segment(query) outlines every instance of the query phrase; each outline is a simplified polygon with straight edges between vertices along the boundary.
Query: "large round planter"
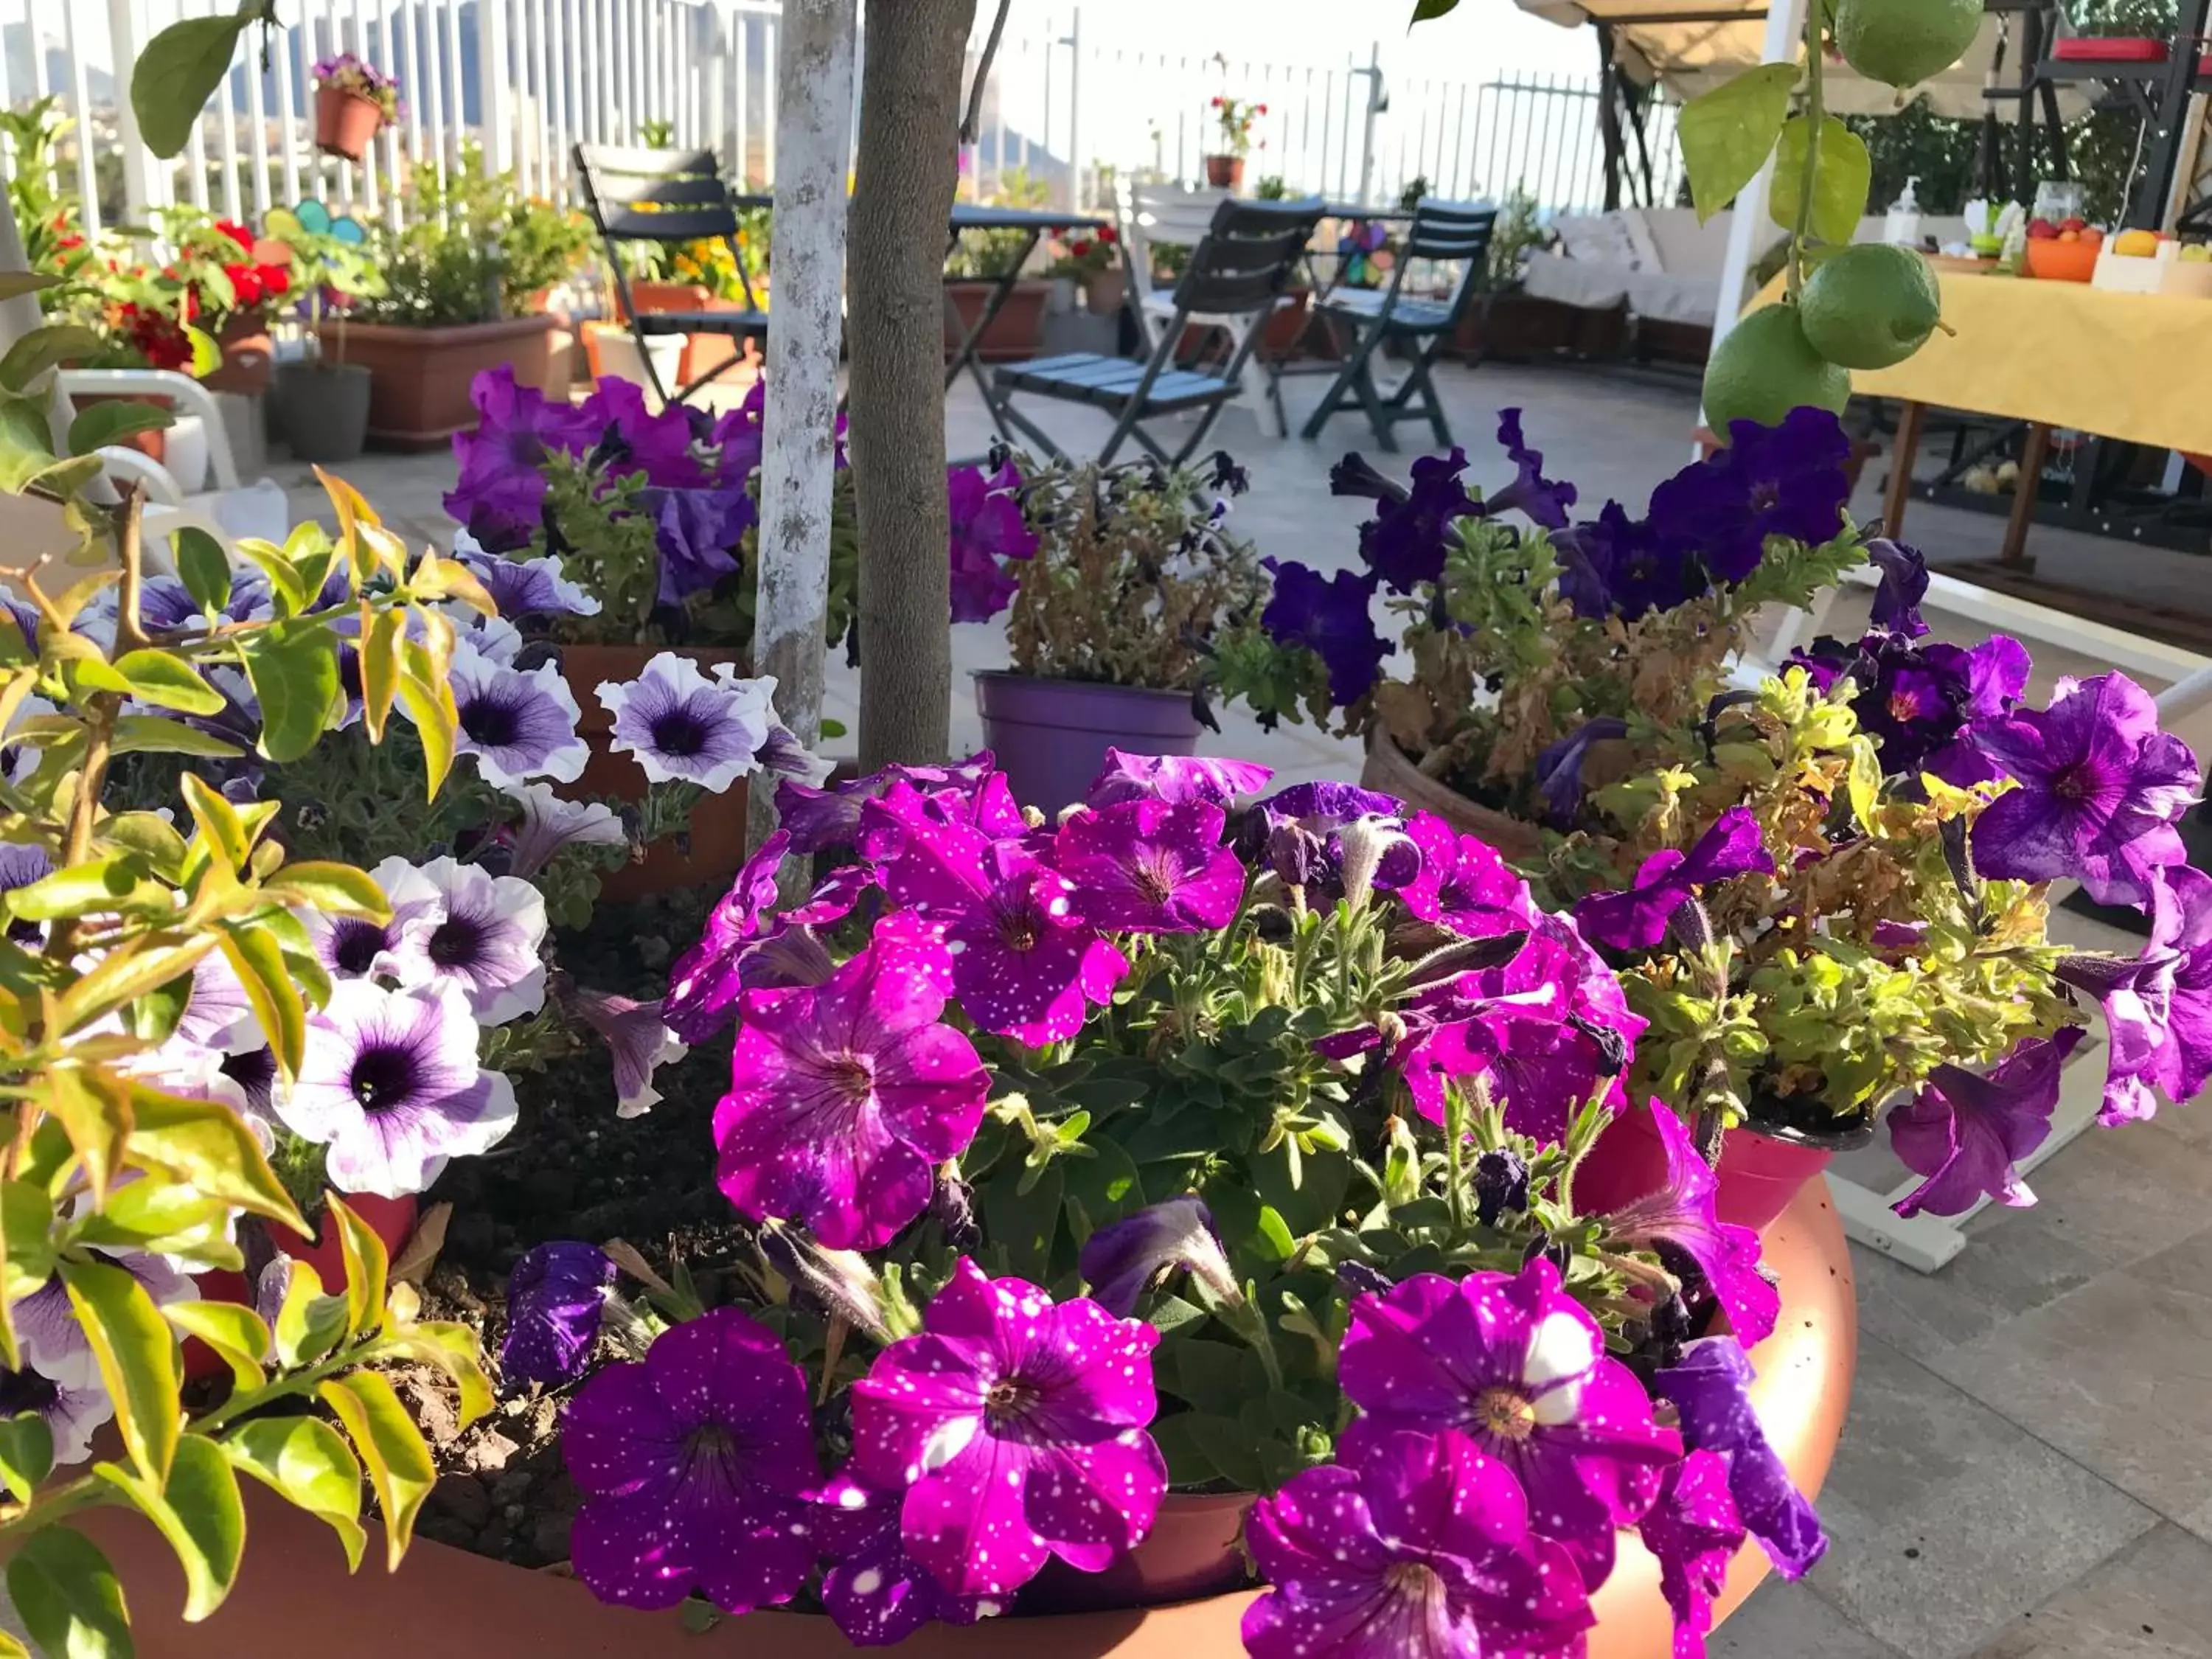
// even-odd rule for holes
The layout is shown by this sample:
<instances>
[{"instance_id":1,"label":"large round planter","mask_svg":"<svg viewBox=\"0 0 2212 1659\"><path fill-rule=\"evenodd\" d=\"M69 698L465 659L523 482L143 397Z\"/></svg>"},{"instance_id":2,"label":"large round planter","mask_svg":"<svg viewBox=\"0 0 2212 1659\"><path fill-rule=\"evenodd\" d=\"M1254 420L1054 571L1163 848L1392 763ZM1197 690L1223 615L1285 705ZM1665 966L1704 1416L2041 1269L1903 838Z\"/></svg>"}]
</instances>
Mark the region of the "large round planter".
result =
<instances>
[{"instance_id":1,"label":"large round planter","mask_svg":"<svg viewBox=\"0 0 2212 1659\"><path fill-rule=\"evenodd\" d=\"M316 144L323 153L354 161L362 161L383 123L383 111L374 100L336 85L323 85L315 89Z\"/></svg>"},{"instance_id":2,"label":"large round planter","mask_svg":"<svg viewBox=\"0 0 2212 1659\"><path fill-rule=\"evenodd\" d=\"M381 324L349 324L344 333L344 356L369 369L372 384L368 413L368 438L380 445L404 449L441 448L455 433L474 430L479 419L469 392L477 373L505 365L511 368L517 385L542 392L551 376L555 319L543 313L483 323L426 328Z\"/></svg>"},{"instance_id":3,"label":"large round planter","mask_svg":"<svg viewBox=\"0 0 2212 1659\"><path fill-rule=\"evenodd\" d=\"M977 355L981 362L994 362L1032 359L1042 350L1046 309L1051 293L1051 283L1039 280L1018 281L979 341ZM996 281L954 280L945 283L944 343L948 359L956 352L981 315L999 285Z\"/></svg>"},{"instance_id":4,"label":"large round planter","mask_svg":"<svg viewBox=\"0 0 2212 1659\"><path fill-rule=\"evenodd\" d=\"M1720 1220L1759 1230L1766 1227L1785 1211L1802 1190L1820 1179L1837 1152L1867 1144L1874 1133L1871 1123L1819 1139L1745 1127L1727 1133L1722 1144L1716 1207ZM1658 1189L1666 1177L1666 1153L1647 1104L1637 1103L1618 1115L1592 1148L1575 1176L1577 1207L1587 1212L1615 1211Z\"/></svg>"},{"instance_id":5,"label":"large round planter","mask_svg":"<svg viewBox=\"0 0 2212 1659\"><path fill-rule=\"evenodd\" d=\"M309 361L281 364L274 380L275 420L296 460L344 464L357 458L366 445L374 386L369 368L360 363Z\"/></svg>"},{"instance_id":6,"label":"large round planter","mask_svg":"<svg viewBox=\"0 0 2212 1659\"><path fill-rule=\"evenodd\" d=\"M695 809L687 834L661 837L647 845L641 858L602 874L601 896L621 902L698 886L726 887L746 857L747 786L742 779L722 794L705 797ZM595 694L599 684L635 680L664 647L617 645L565 645L559 648L562 672L580 708L579 731L591 756L575 783L559 787L562 793L575 799L613 799L634 805L644 801L648 786L643 771L629 753L611 749L612 719ZM744 654L734 650L688 649L679 652L708 672L716 662L744 667Z\"/></svg>"},{"instance_id":7,"label":"large round planter","mask_svg":"<svg viewBox=\"0 0 2212 1659\"><path fill-rule=\"evenodd\" d=\"M308 1631L318 1659L484 1659L487 1655L529 1654L535 1659L846 1659L857 1652L822 1618L769 1612L694 1631L677 1611L644 1613L599 1604L582 1584L551 1572L532 1572L432 1542L416 1541L397 1574L384 1574L377 1545L358 1576L349 1579L341 1547L323 1523L284 1504L255 1481L242 1481L250 1527L242 1571L228 1601L204 1623L182 1623L183 1579L164 1541L135 1510L89 1510L81 1522L115 1563L134 1612L140 1659L233 1659L293 1652ZM1823 1188L1809 1187L1764 1237L1766 1261L1779 1275L1784 1310L1776 1334L1753 1352L1759 1376L1751 1395L1769 1438L1802 1491L1816 1495L1826 1476L1843 1426L1856 1360L1856 1314L1849 1248ZM927 1627L894 1651L919 1659L1237 1659L1239 1621L1255 1593L1242 1591L1146 1610L993 1619L970 1629ZM1599 1625L1589 1636L1588 1659L1670 1659L1672 1631L1655 1560L1635 1539L1623 1537L1614 1572L1595 1599ZM1730 1615L1765 1577L1770 1565L1753 1542L1732 1562L1716 1619Z\"/></svg>"},{"instance_id":8,"label":"large round planter","mask_svg":"<svg viewBox=\"0 0 2212 1659\"><path fill-rule=\"evenodd\" d=\"M274 362L274 343L268 331L268 314L265 306L232 314L215 336L222 352L222 362L202 382L211 391L251 396L265 393L271 381Z\"/></svg>"},{"instance_id":9,"label":"large round planter","mask_svg":"<svg viewBox=\"0 0 2212 1659\"><path fill-rule=\"evenodd\" d=\"M1207 185L1212 188L1234 191L1242 188L1245 165L1245 159L1238 155L1206 155L1203 162Z\"/></svg>"},{"instance_id":10,"label":"large round planter","mask_svg":"<svg viewBox=\"0 0 2212 1659\"><path fill-rule=\"evenodd\" d=\"M1033 678L1001 671L976 672L973 678L986 739L1018 802L1052 814L1082 799L1105 764L1109 747L1145 756L1194 755L1200 726L1191 708L1190 694Z\"/></svg>"},{"instance_id":11,"label":"large round planter","mask_svg":"<svg viewBox=\"0 0 2212 1659\"><path fill-rule=\"evenodd\" d=\"M1527 868L1542 862L1543 845L1540 831L1535 825L1477 803L1422 772L1388 735L1378 731L1370 733L1361 781L1365 787L1396 797L1414 809L1434 813L1461 831L1485 841L1510 862Z\"/></svg>"}]
</instances>

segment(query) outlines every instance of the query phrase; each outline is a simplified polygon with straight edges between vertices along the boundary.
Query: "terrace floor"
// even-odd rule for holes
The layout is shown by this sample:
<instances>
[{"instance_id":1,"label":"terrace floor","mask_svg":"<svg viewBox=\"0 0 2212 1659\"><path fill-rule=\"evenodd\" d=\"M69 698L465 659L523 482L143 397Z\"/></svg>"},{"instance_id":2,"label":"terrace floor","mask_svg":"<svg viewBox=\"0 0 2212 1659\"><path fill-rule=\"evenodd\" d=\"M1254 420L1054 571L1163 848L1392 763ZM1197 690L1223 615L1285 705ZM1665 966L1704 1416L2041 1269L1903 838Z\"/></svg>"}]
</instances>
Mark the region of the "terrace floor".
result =
<instances>
[{"instance_id":1,"label":"terrace floor","mask_svg":"<svg viewBox=\"0 0 2212 1659\"><path fill-rule=\"evenodd\" d=\"M2202 1109L2082 1138L2036 1173L2037 1207L1986 1212L1970 1224L1966 1253L1934 1277L1858 1249L1863 1358L1849 1428L1821 1505L1834 1540L1829 1557L1802 1585L1769 1584L1714 1640L1715 1659L2212 1659L2212 1112ZM1654 483L1686 462L1697 399L1692 381L1580 368L1491 366L1438 371L1455 429L1486 484L1510 477L1491 440L1496 408L1517 404L1552 475L1577 481L1587 508L1612 495L1639 507ZM1261 439L1240 412L1217 434L1253 475L1233 524L1266 552L1329 568L1352 562L1362 505L1328 495L1327 464L1367 437L1356 416L1337 422L1324 445ZM2207 566L2181 556L2039 529L2032 543L2044 575L2158 602L2203 596ZM438 504L453 471L442 455L367 458L344 472L392 521L441 545L453 527ZM1206 749L1272 763L1287 780L1358 775L1357 751L1306 728L1266 733L1230 713ZM1916 503L1911 536L1937 563L1995 556L2001 520ZM964 382L948 404L951 452L979 453L989 440L980 399ZM1003 633L989 623L954 629L958 670L1006 665ZM1042 423L1079 454L1103 440L1105 423L1088 412L1047 404ZM858 677L840 661L831 665L830 712L854 723ZM981 733L963 673L952 707L955 745L978 747ZM303 516L323 509L306 468L274 465ZM1292 428L1318 398L1322 381L1291 382ZM2101 665L2037 651L2045 678ZM1936 629L1968 644L1983 635L1962 618L1934 615ZM1863 519L1878 512L1879 461L1855 503ZM1835 631L1853 631L1856 617L1841 603Z\"/></svg>"}]
</instances>

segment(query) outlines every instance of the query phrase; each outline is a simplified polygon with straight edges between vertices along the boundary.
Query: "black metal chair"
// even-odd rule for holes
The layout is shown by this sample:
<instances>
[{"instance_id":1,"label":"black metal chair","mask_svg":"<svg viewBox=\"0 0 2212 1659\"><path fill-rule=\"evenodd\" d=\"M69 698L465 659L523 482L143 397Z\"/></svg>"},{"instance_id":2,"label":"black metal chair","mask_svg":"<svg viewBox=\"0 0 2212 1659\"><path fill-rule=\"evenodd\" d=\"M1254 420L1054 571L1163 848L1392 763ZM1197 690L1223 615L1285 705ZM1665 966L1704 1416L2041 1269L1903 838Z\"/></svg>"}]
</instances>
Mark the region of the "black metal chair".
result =
<instances>
[{"instance_id":1,"label":"black metal chair","mask_svg":"<svg viewBox=\"0 0 2212 1659\"><path fill-rule=\"evenodd\" d=\"M1431 373L1435 357L1456 332L1468 307L1479 298L1486 313L1490 302L1486 269L1498 210L1487 205L1424 200L1419 203L1387 288L1335 289L1318 302L1317 311L1349 328L1352 342L1342 368L1303 429L1304 438L1315 440L1349 397L1356 396L1382 450L1396 450L1392 428L1401 421L1427 418L1439 448L1449 448L1453 441ZM1437 265L1462 265L1448 296L1441 299L1405 293L1407 273L1416 261ZM1386 398L1375 383L1374 359L1377 350L1395 341L1412 347L1411 366L1403 382Z\"/></svg>"},{"instance_id":2,"label":"black metal chair","mask_svg":"<svg viewBox=\"0 0 2212 1659\"><path fill-rule=\"evenodd\" d=\"M1085 404L1114 412L1117 423L1097 459L1105 465L1130 438L1161 462L1179 466L1202 445L1224 406L1243 395L1242 374L1323 211L1322 201L1316 198L1297 201L1223 201L1175 287L1175 316L1158 328L1154 349L1143 360L1077 353L1000 367L993 378L1001 393L1026 392L1053 399ZM1247 319L1225 363L1204 369L1178 368L1175 361L1189 319L1206 315ZM1198 411L1197 426L1172 455L1142 425L1148 420ZM1062 454L1052 440L1002 396L1002 413L1009 423L1051 456Z\"/></svg>"},{"instance_id":3,"label":"black metal chair","mask_svg":"<svg viewBox=\"0 0 2212 1659\"><path fill-rule=\"evenodd\" d=\"M586 207L603 240L618 296L653 390L665 402L683 402L704 385L744 360L743 352L672 393L664 386L646 343L649 337L705 333L739 338L766 336L768 319L750 283L738 241L737 209L712 151L628 148L578 143L573 152ZM732 312L641 312L633 301L619 245L642 241L676 246L717 237L727 243L744 291L745 310Z\"/></svg>"}]
</instances>

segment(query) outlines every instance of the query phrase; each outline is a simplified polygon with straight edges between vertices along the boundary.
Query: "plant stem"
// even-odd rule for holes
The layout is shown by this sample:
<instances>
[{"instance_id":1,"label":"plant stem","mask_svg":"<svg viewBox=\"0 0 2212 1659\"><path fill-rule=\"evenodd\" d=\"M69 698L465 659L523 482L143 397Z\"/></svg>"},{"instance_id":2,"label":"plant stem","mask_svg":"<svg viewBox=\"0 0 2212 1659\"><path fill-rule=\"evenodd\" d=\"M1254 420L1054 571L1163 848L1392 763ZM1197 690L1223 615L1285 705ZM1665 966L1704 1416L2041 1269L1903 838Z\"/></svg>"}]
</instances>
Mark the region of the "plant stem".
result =
<instances>
[{"instance_id":1,"label":"plant stem","mask_svg":"<svg viewBox=\"0 0 2212 1659\"><path fill-rule=\"evenodd\" d=\"M122 504L118 552L122 570L118 602L118 641L126 649L143 648L149 642L141 621L141 598L143 586L143 485L135 481L126 487Z\"/></svg>"},{"instance_id":2,"label":"plant stem","mask_svg":"<svg viewBox=\"0 0 2212 1659\"><path fill-rule=\"evenodd\" d=\"M1468 1109L1464 1095L1455 1085L1447 1083L1445 1089L1445 1125L1449 1183L1448 1201L1455 1231L1463 1234L1469 1224L1465 1159ZM1478 1090L1485 1085L1478 1079Z\"/></svg>"},{"instance_id":3,"label":"plant stem","mask_svg":"<svg viewBox=\"0 0 2212 1659\"><path fill-rule=\"evenodd\" d=\"M40 1492L20 1512L0 1522L0 1559L13 1554L30 1535L79 1510L104 1504L115 1496L114 1490L91 1474L85 1474L64 1485Z\"/></svg>"},{"instance_id":4,"label":"plant stem","mask_svg":"<svg viewBox=\"0 0 2212 1659\"><path fill-rule=\"evenodd\" d=\"M1793 301L1801 295L1804 282L1803 262L1804 244L1809 234L1826 111L1825 104L1822 9L1820 0L1814 0L1808 5L1805 27L1808 63L1807 148L1795 225L1791 231L1788 266L1788 294Z\"/></svg>"}]
</instances>

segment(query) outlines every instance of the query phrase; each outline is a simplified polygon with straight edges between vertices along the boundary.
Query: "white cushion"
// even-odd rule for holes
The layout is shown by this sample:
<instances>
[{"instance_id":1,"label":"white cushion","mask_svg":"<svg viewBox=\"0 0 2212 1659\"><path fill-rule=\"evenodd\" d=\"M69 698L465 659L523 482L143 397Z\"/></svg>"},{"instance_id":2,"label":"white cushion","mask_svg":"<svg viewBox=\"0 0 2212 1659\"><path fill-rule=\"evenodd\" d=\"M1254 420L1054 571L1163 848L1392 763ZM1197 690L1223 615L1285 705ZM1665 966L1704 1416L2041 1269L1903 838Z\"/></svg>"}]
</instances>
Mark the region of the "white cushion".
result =
<instances>
[{"instance_id":1,"label":"white cushion","mask_svg":"<svg viewBox=\"0 0 2212 1659\"><path fill-rule=\"evenodd\" d=\"M1628 265L1564 257L1540 251L1528 256L1522 276L1522 290L1532 297L1584 309L1606 310L1619 307L1628 297L1630 279L1637 274Z\"/></svg>"},{"instance_id":2,"label":"white cushion","mask_svg":"<svg viewBox=\"0 0 2212 1659\"><path fill-rule=\"evenodd\" d=\"M1668 208L1644 210L1640 216L1660 256L1655 269L1676 277L1703 276L1716 280L1724 265L1734 215L1732 211L1721 213L1701 223L1694 210Z\"/></svg>"},{"instance_id":3,"label":"white cushion","mask_svg":"<svg viewBox=\"0 0 2212 1659\"><path fill-rule=\"evenodd\" d=\"M1717 275L1701 274L1678 276L1657 272L1638 272L1628 278L1628 301L1632 310L1639 317L1660 321L1711 326L1717 317Z\"/></svg>"},{"instance_id":4,"label":"white cushion","mask_svg":"<svg viewBox=\"0 0 2212 1659\"><path fill-rule=\"evenodd\" d=\"M1638 269L1641 257L1636 237L1631 231L1623 215L1617 211L1591 216L1564 216L1553 222L1566 256L1576 260Z\"/></svg>"}]
</instances>

